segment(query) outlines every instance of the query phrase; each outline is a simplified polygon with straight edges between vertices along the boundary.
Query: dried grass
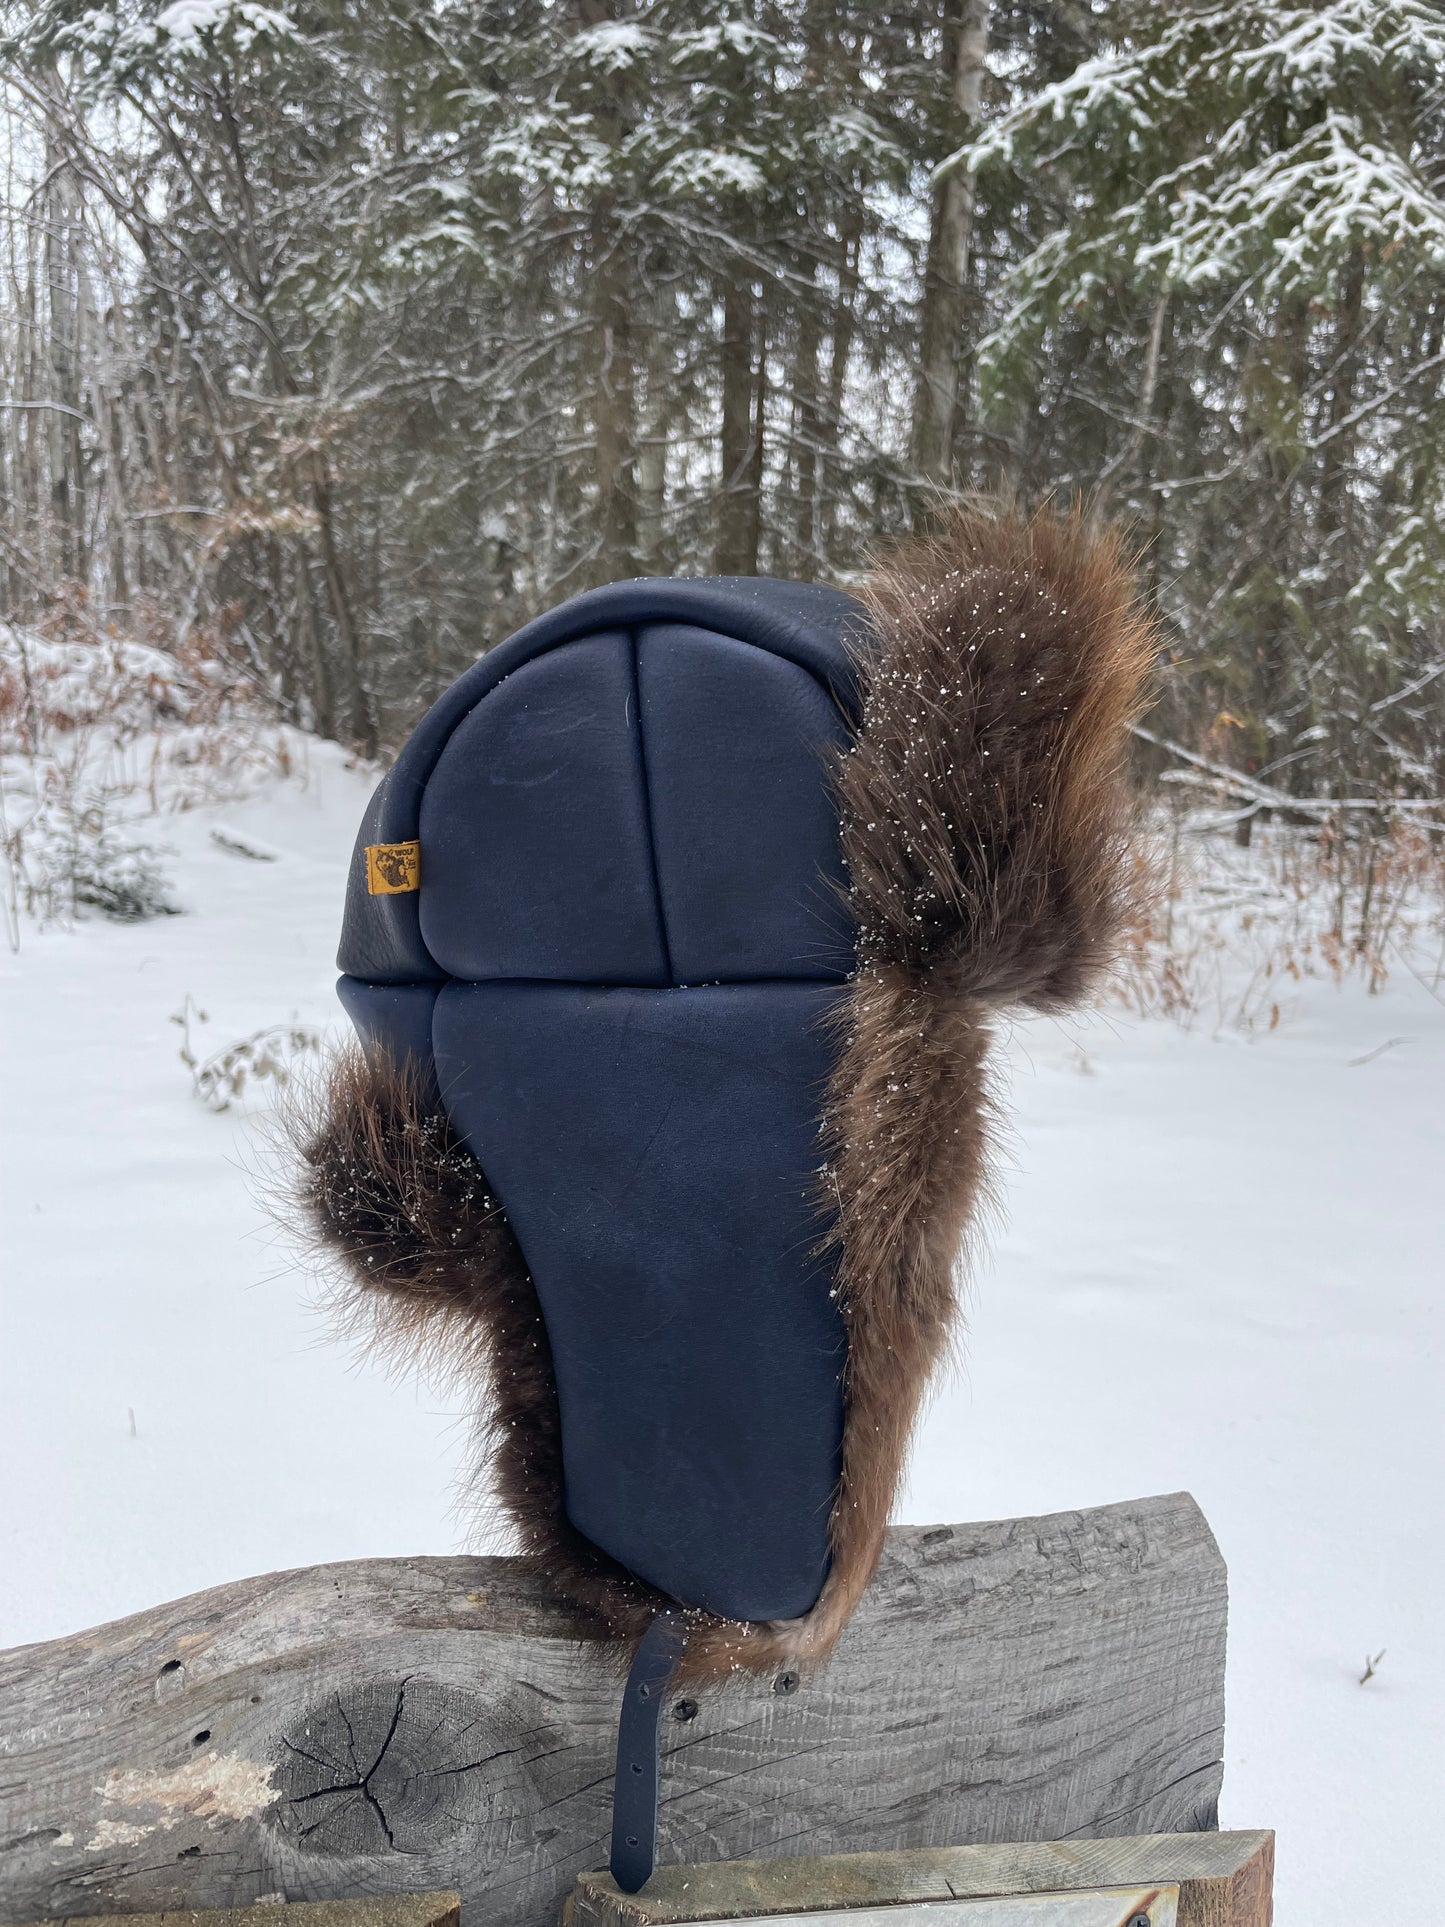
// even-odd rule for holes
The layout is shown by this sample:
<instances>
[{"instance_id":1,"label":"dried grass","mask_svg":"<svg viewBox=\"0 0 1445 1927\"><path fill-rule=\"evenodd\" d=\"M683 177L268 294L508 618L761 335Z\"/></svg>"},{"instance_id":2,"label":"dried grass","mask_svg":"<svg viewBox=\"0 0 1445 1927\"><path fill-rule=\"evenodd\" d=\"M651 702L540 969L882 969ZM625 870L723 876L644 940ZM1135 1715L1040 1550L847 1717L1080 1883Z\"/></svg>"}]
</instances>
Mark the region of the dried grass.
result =
<instances>
[{"instance_id":1,"label":"dried grass","mask_svg":"<svg viewBox=\"0 0 1445 1927\"><path fill-rule=\"evenodd\" d=\"M1445 836L1404 819L1295 826L1274 821L1256 826L1249 847L1241 847L1209 819L1165 802L1149 810L1140 855L1153 871L1155 887L1129 932L1109 994L1136 1014L1247 1034L1275 1028L1288 1018L1294 992L1307 981L1360 982L1377 995L1397 972L1411 975L1433 997L1445 996Z\"/></svg>"},{"instance_id":2,"label":"dried grass","mask_svg":"<svg viewBox=\"0 0 1445 1927\"><path fill-rule=\"evenodd\" d=\"M69 922L92 911L123 922L174 912L162 851L139 825L148 819L242 796L267 782L294 774L307 739L277 722L261 691L197 639L179 656L133 638L96 633L83 611L58 601L44 624L28 629L0 623L0 903L11 948L18 947L23 923Z\"/></svg>"}]
</instances>

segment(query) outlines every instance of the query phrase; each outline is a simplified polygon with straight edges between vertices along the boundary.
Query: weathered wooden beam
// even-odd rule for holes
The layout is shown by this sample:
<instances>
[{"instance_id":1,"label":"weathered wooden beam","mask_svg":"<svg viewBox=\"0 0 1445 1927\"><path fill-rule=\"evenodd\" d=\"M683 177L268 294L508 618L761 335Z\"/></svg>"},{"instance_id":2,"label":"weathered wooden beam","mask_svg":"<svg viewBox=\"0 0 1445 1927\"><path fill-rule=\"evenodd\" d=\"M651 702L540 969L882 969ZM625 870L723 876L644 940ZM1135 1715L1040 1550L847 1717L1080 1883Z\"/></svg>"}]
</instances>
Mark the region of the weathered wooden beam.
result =
<instances>
[{"instance_id":1,"label":"weathered wooden beam","mask_svg":"<svg viewBox=\"0 0 1445 1927\"><path fill-rule=\"evenodd\" d=\"M947 1927L946 1903L988 1898L1129 1891L1135 1904L1101 1911L1112 1923L1148 1909L1154 1927L1159 1927L1160 1911L1147 1905L1150 1890L1177 1889L1175 1927L1270 1927L1275 1836L1267 1831L1223 1833L1181 1833L1043 1843L1022 1843L660 1867L640 1894L622 1894L604 1871L581 1875L564 1911L564 1927L681 1927L684 1922L799 1918L847 1910L859 1923L936 1921ZM919 1903L930 1906L927 1917L880 1911ZM1048 1927L1047 1919L1030 1910L1028 1927Z\"/></svg>"},{"instance_id":2,"label":"weathered wooden beam","mask_svg":"<svg viewBox=\"0 0 1445 1927\"><path fill-rule=\"evenodd\" d=\"M0 1922L457 1888L470 1927L537 1927L553 1921L578 1872L605 1863L618 1679L570 1636L559 1605L511 1559L436 1558L361 1562L244 1580L74 1637L0 1654ZM745 1679L676 1699L667 1718L660 1856L673 1862L1212 1828L1221 1776L1226 1588L1222 1559L1193 1500L1176 1495L1037 1519L895 1530L877 1578L829 1666L816 1676Z\"/></svg>"},{"instance_id":3,"label":"weathered wooden beam","mask_svg":"<svg viewBox=\"0 0 1445 1927\"><path fill-rule=\"evenodd\" d=\"M460 1927L460 1895L454 1892L393 1894L367 1898L306 1903L262 1902L241 1909L189 1910L124 1915L126 1927ZM92 1927L109 1916L69 1916L58 1927ZM36 1923L25 1927L55 1927L54 1923Z\"/></svg>"}]
</instances>

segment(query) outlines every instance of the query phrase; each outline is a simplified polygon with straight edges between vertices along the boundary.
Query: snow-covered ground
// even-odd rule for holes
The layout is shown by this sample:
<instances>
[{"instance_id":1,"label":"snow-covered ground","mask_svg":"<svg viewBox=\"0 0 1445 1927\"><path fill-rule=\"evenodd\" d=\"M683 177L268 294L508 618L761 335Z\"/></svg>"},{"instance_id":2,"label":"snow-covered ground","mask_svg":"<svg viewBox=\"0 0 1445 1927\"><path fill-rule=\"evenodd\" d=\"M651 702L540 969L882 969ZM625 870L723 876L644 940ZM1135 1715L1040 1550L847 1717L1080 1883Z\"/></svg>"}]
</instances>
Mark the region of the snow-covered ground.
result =
<instances>
[{"instance_id":1,"label":"snow-covered ground","mask_svg":"<svg viewBox=\"0 0 1445 1927\"><path fill-rule=\"evenodd\" d=\"M1445 1731L1445 1583L1439 1501L1445 1422L1441 1354L1445 1229L1445 1009L1403 971L1381 997L1310 983L1294 991L1281 1027L1250 1039L1113 1018L1019 1026L1005 1056L1014 1121L995 1253L973 1290L967 1371L932 1406L902 1512L910 1520L961 1520L1053 1510L1187 1487L1206 1510L1231 1565L1232 1631L1225 1822L1280 1830L1279 1927L1354 1927L1375 1917L1384 1872L1396 1914L1429 1918L1435 1878L1418 1844L1434 1832L1438 1740ZM18 955L0 953L0 1467L0 1645L52 1637L239 1575L316 1561L459 1548L451 1506L464 1439L456 1413L425 1392L390 1382L331 1343L250 1193L261 1110L210 1112L193 1096L174 1016L190 1000L199 1055L279 1022L333 1023L332 968L343 864L370 779L318 744L297 777L252 800L161 819L146 834L169 845L181 916L125 927L99 922L23 934ZM218 826L276 853L258 862L212 840Z\"/></svg>"}]
</instances>

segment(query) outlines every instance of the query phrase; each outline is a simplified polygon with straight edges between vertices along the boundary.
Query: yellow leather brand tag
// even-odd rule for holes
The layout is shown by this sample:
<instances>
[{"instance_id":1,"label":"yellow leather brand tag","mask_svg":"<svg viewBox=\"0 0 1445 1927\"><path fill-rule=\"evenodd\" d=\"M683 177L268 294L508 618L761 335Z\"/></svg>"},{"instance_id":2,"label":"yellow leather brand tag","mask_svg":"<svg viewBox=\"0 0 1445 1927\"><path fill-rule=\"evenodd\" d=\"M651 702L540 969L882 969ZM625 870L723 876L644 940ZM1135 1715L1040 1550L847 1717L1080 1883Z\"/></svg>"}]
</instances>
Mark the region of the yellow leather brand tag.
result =
<instances>
[{"instance_id":1,"label":"yellow leather brand tag","mask_svg":"<svg viewBox=\"0 0 1445 1927\"><path fill-rule=\"evenodd\" d=\"M404 894L418 891L420 880L420 844L416 841L366 846L367 892L372 895Z\"/></svg>"}]
</instances>

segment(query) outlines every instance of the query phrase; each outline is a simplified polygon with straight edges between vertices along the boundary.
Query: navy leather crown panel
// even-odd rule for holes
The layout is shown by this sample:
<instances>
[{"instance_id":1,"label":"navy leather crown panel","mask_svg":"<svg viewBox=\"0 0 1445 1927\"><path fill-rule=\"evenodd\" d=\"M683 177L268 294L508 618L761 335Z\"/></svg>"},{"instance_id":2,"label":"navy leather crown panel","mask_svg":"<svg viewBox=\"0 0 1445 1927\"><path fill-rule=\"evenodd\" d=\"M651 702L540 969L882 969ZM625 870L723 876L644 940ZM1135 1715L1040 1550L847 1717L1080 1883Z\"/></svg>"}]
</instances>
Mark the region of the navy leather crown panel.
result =
<instances>
[{"instance_id":1,"label":"navy leather crown panel","mask_svg":"<svg viewBox=\"0 0 1445 1927\"><path fill-rule=\"evenodd\" d=\"M369 805L351 875L341 951L341 997L364 1040L422 1064L505 1209L537 1289L555 1357L568 1514L577 1529L621 1563L678 1601L747 1620L795 1617L813 1605L827 1573L827 1522L840 1469L844 1338L831 1265L819 1256L819 1112L832 1054L827 1018L854 960L828 762L848 740L854 694L847 637L858 630L859 605L835 591L769 580L627 582L577 598L483 657L424 717ZM420 888L369 895L367 845L420 843Z\"/></svg>"}]
</instances>

